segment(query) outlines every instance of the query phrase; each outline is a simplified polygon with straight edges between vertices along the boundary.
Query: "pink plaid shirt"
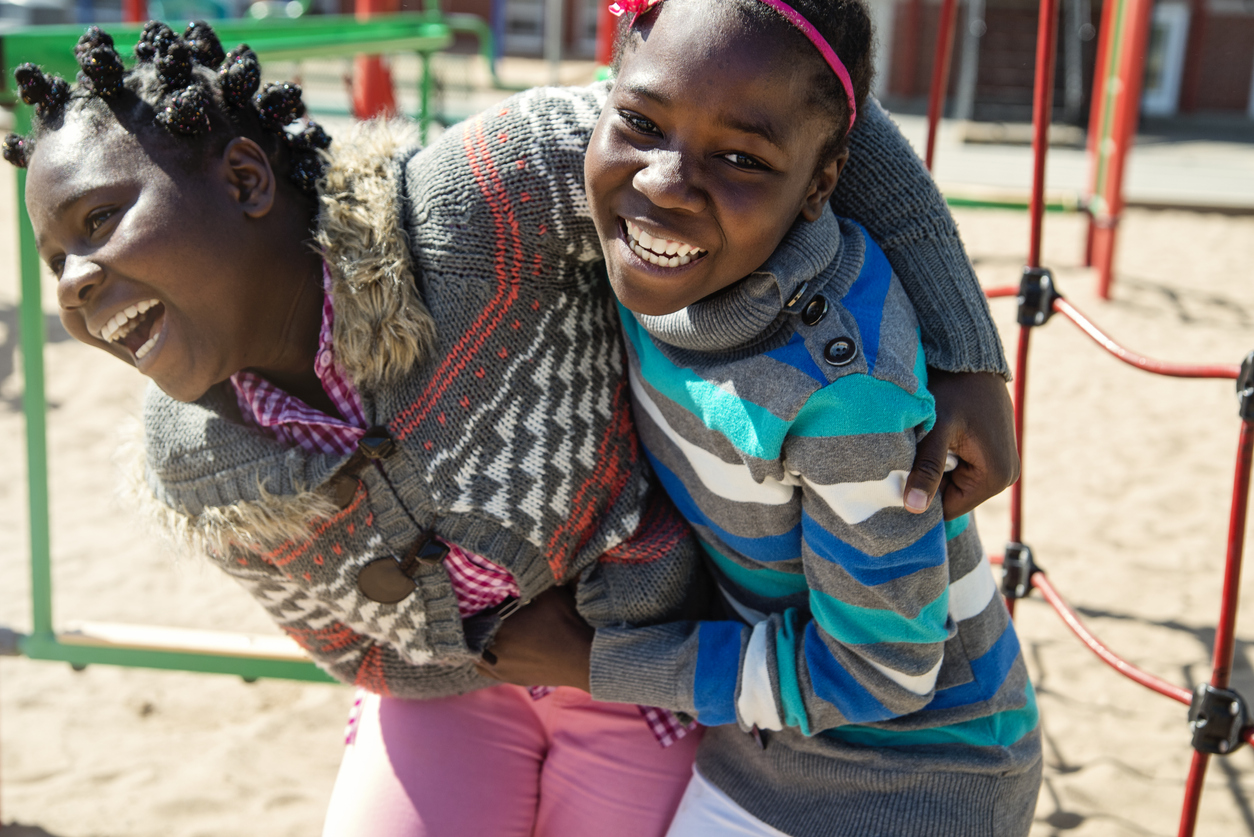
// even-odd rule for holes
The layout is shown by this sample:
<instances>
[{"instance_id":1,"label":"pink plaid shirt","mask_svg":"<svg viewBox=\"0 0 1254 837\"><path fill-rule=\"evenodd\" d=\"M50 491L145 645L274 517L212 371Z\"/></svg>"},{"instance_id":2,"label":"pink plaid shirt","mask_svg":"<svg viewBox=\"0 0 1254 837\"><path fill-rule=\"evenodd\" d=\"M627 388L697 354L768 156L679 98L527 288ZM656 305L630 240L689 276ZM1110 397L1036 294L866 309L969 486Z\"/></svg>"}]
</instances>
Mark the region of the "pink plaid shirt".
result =
<instances>
[{"instance_id":1,"label":"pink plaid shirt","mask_svg":"<svg viewBox=\"0 0 1254 837\"><path fill-rule=\"evenodd\" d=\"M362 401L356 389L335 360L332 340L334 316L329 269L323 264L324 297L319 342L314 371L340 416L331 416L308 405L254 372L242 369L230 378L244 422L289 445L297 446L310 453L350 455L367 428ZM520 595L520 589L510 573L488 559L448 543L449 552L444 560L458 604L459 614L464 618ZM668 711L652 707L640 707L642 714L659 743L666 747L683 737L696 724L685 724ZM553 691L548 687L535 687L529 691L538 700Z\"/></svg>"}]
</instances>

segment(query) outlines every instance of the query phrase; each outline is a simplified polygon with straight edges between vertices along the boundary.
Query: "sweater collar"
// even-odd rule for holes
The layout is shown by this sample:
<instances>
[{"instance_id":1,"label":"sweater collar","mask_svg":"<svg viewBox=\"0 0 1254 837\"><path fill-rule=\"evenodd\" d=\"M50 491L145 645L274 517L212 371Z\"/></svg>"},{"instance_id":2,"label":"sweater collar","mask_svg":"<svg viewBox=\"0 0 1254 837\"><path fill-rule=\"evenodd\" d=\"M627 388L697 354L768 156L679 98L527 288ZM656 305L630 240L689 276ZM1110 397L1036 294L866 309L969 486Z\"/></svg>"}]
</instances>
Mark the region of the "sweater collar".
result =
<instances>
[{"instance_id":1,"label":"sweater collar","mask_svg":"<svg viewBox=\"0 0 1254 837\"><path fill-rule=\"evenodd\" d=\"M816 277L834 262L841 246L841 229L829 205L825 206L821 217L812 223L799 219L760 269L727 288L672 314L658 316L634 315L647 332L659 341L678 348L706 352L728 351L760 342L774 331L784 310L806 283Z\"/></svg>"}]
</instances>

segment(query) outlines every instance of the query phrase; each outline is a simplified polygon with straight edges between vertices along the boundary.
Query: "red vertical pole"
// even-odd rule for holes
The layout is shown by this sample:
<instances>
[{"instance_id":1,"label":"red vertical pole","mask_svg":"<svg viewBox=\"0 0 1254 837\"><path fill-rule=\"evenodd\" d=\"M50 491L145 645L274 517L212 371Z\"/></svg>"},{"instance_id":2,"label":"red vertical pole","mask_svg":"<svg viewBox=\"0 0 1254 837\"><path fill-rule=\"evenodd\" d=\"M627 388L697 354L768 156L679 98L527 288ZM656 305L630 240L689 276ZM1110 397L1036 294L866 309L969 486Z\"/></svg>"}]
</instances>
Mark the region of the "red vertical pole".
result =
<instances>
[{"instance_id":1,"label":"red vertical pole","mask_svg":"<svg viewBox=\"0 0 1254 837\"><path fill-rule=\"evenodd\" d=\"M898 94L909 98L915 94L918 69L918 54L921 43L922 11L922 0L907 0L907 15L903 54L903 59L900 65L902 78L898 84Z\"/></svg>"},{"instance_id":2,"label":"red vertical pole","mask_svg":"<svg viewBox=\"0 0 1254 837\"><path fill-rule=\"evenodd\" d=\"M148 20L147 4L146 0L123 0L122 9L123 21L129 23L136 23Z\"/></svg>"},{"instance_id":3,"label":"red vertical pole","mask_svg":"<svg viewBox=\"0 0 1254 837\"><path fill-rule=\"evenodd\" d=\"M1254 422L1243 421L1239 440L1228 535L1228 543L1220 613L1213 652L1213 666L1210 684L1216 688L1225 689L1229 687L1234 648L1239 589L1249 499L1251 468L1254 459ZM1193 837L1208 759L1208 754L1195 751L1186 785L1186 791L1178 833L1179 837Z\"/></svg>"},{"instance_id":4,"label":"red vertical pole","mask_svg":"<svg viewBox=\"0 0 1254 837\"><path fill-rule=\"evenodd\" d=\"M365 119L397 111L391 76L380 55L358 55L354 60L353 83L353 114L359 119ZM356 17L361 21L377 14L399 11L399 0L357 0Z\"/></svg>"},{"instance_id":5,"label":"red vertical pole","mask_svg":"<svg viewBox=\"0 0 1254 837\"><path fill-rule=\"evenodd\" d=\"M1109 63L1115 72L1106 82L1112 119L1110 132L1101 138L1098 154L1106 156L1104 176L1100 178L1092 240L1092 263L1097 272L1099 296L1108 300L1113 279L1113 267L1117 227L1123 207L1122 184L1127 155L1134 141L1139 114L1145 59L1152 13L1152 0L1122 0L1127 13L1119 15L1116 21L1117 30L1111 48L1115 50Z\"/></svg>"},{"instance_id":6,"label":"red vertical pole","mask_svg":"<svg viewBox=\"0 0 1254 837\"><path fill-rule=\"evenodd\" d=\"M931 171L933 166L934 144L947 90L957 12L957 0L943 0L938 31L929 96L928 119L928 132L925 159L926 168Z\"/></svg>"},{"instance_id":7,"label":"red vertical pole","mask_svg":"<svg viewBox=\"0 0 1254 837\"><path fill-rule=\"evenodd\" d=\"M595 58L597 65L602 67L609 66L613 59L613 51L617 33L617 24L618 18L609 11L609 4L601 3L598 6L596 54Z\"/></svg>"},{"instance_id":8,"label":"red vertical pole","mask_svg":"<svg viewBox=\"0 0 1254 837\"><path fill-rule=\"evenodd\" d=\"M1096 51L1087 136L1087 150L1090 172L1087 196L1090 200L1098 192L1098 159L1104 111L1105 85L1107 78L1107 64L1109 60L1110 43L1114 36L1116 12L1119 4L1118 0L1105 0L1102 11ZM1090 204L1088 215L1084 261L1086 267L1093 265L1092 253L1095 223Z\"/></svg>"},{"instance_id":9,"label":"red vertical pole","mask_svg":"<svg viewBox=\"0 0 1254 837\"><path fill-rule=\"evenodd\" d=\"M1039 8L1033 103L1033 146L1034 162L1032 191L1030 201L1030 221L1031 225L1028 262L1028 267L1039 267L1044 210L1045 173L1049 139L1049 129L1052 118L1058 20L1058 0L1041 0Z\"/></svg>"}]
</instances>

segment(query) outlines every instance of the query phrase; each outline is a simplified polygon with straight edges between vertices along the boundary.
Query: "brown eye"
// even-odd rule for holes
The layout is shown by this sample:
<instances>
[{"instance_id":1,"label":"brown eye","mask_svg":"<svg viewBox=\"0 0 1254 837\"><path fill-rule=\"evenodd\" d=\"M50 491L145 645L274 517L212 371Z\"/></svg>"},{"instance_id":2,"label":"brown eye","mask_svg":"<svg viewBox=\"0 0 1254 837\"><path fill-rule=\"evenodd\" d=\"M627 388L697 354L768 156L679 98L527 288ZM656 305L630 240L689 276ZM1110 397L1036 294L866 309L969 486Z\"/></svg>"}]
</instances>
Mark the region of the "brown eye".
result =
<instances>
[{"instance_id":1,"label":"brown eye","mask_svg":"<svg viewBox=\"0 0 1254 837\"><path fill-rule=\"evenodd\" d=\"M95 211L88 215L86 222L86 226L89 233L94 233L114 214L115 210L111 209Z\"/></svg>"},{"instance_id":2,"label":"brown eye","mask_svg":"<svg viewBox=\"0 0 1254 837\"><path fill-rule=\"evenodd\" d=\"M619 113L621 119L633 130L639 133L651 135L657 135L661 132L654 123L643 117L629 111L624 110L620 110Z\"/></svg>"},{"instance_id":3,"label":"brown eye","mask_svg":"<svg viewBox=\"0 0 1254 837\"><path fill-rule=\"evenodd\" d=\"M752 170L760 170L769 168L755 158L745 154L737 152L732 152L723 155L723 158L737 168Z\"/></svg>"}]
</instances>

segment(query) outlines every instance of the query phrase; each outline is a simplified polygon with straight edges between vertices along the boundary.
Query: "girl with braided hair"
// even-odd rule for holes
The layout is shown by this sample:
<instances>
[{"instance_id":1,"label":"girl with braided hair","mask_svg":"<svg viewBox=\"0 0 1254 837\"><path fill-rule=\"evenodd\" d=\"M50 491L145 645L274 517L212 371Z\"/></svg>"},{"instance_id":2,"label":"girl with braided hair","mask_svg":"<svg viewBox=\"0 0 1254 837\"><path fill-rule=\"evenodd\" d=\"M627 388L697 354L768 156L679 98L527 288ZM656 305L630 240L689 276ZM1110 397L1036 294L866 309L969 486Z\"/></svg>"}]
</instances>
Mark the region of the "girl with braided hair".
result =
<instances>
[{"instance_id":1,"label":"girl with braided hair","mask_svg":"<svg viewBox=\"0 0 1254 837\"><path fill-rule=\"evenodd\" d=\"M588 696L588 666L613 666L594 649L552 679L577 685L527 690L491 679L492 643L503 621L579 632L676 623L706 615L711 593L691 535L651 477L634 432L621 331L583 184L584 155L609 87L530 90L449 131L423 151L402 121L369 122L334 144L305 115L295 85L260 86L257 59L245 46L226 54L203 23L181 34L151 22L135 48L137 66L127 71L109 36L93 27L76 48L83 74L74 88L27 65L17 71L23 99L37 109L33 134L5 139L4 157L28 170L26 199L41 255L55 276L62 320L75 339L110 352L150 378L135 496L166 527L237 579L324 669L367 693L327 817L327 835L661 835L688 781L698 733L664 709L600 702ZM959 507L1001 489L1015 465L1002 451L1004 408L980 381L1006 373L999 344L951 221L932 183L884 113L869 103L852 142L865 163L848 167L834 198L884 242L908 290L942 303L920 311L932 363L954 372L956 403L948 431L928 435L978 464L948 490ZM940 479L913 478L925 509Z\"/></svg>"}]
</instances>

